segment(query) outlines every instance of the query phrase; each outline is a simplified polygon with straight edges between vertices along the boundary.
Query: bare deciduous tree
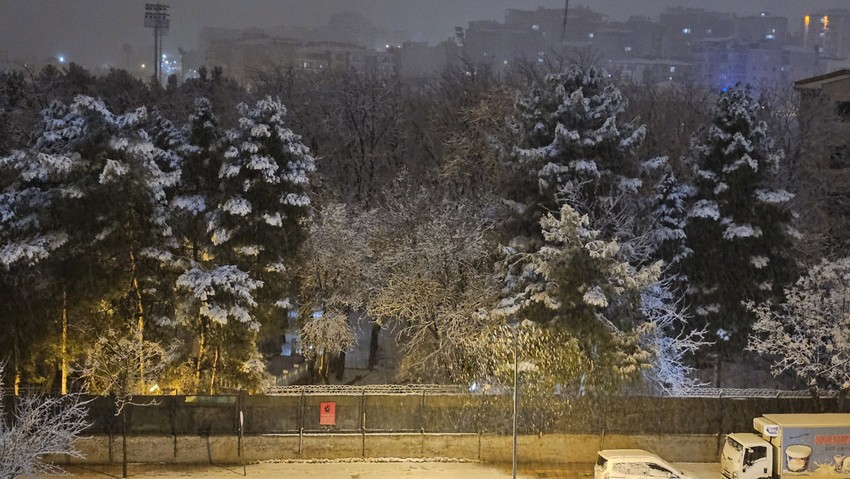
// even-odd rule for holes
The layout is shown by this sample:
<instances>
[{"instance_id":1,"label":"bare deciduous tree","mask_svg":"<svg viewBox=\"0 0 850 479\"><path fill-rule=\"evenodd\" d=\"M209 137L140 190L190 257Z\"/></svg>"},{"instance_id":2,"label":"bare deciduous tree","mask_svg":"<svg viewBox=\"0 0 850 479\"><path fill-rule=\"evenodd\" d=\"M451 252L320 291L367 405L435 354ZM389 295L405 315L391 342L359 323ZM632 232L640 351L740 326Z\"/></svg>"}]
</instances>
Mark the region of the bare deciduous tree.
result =
<instances>
[{"instance_id":1,"label":"bare deciduous tree","mask_svg":"<svg viewBox=\"0 0 850 479\"><path fill-rule=\"evenodd\" d=\"M791 287L786 288L784 302L777 304L768 301L757 304L753 302L747 303L748 309L755 314L757 319L753 326L753 332L749 340L748 349L773 358L771 370L775 376L790 371L807 383L813 396L817 398L821 390L838 390L841 398L845 398L850 388L850 328L846 319L850 312L850 259L845 258L835 262L823 262L813 267Z\"/></svg>"},{"instance_id":2,"label":"bare deciduous tree","mask_svg":"<svg viewBox=\"0 0 850 479\"><path fill-rule=\"evenodd\" d=\"M46 455L67 455L77 458L83 457L80 451L74 447L74 442L89 425L87 418L88 411L87 404L78 394L72 394L54 397L28 396L16 397L13 410L7 412L2 381L0 381L0 478L13 478L22 477L33 478L64 473L61 468L44 460ZM4 364L0 363L0 377L3 377Z\"/></svg>"}]
</instances>

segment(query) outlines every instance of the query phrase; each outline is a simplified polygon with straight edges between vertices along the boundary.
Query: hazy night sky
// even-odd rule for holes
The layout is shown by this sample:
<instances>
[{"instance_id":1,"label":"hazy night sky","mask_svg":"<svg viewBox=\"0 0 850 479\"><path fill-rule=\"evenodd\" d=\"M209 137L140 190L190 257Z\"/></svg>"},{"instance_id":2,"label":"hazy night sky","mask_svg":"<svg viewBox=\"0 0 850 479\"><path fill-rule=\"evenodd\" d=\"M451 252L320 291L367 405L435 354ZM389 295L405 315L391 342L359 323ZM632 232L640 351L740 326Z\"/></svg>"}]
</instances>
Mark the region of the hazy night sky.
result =
<instances>
[{"instance_id":1,"label":"hazy night sky","mask_svg":"<svg viewBox=\"0 0 850 479\"><path fill-rule=\"evenodd\" d=\"M164 43L164 52L176 53L178 47L189 49L198 48L198 31L204 26L231 27L273 27L285 25L303 25L309 27L325 24L330 14L339 11L359 11L372 18L374 25L408 32L411 39L434 43L452 36L454 26L466 26L468 21L490 19L503 21L506 8L536 9L537 5L552 8L563 7L563 0L204 0L170 0L171 29ZM123 44L130 44L141 53L152 49L152 30L143 27L145 0L0 0L0 62L6 58L40 62L60 54L87 67L107 64L123 66ZM792 30L799 28L796 19L819 9L847 5L847 0L570 0L571 5L586 5L617 20L624 20L633 14L656 16L668 6L685 6L750 15L763 10L790 17Z\"/></svg>"}]
</instances>

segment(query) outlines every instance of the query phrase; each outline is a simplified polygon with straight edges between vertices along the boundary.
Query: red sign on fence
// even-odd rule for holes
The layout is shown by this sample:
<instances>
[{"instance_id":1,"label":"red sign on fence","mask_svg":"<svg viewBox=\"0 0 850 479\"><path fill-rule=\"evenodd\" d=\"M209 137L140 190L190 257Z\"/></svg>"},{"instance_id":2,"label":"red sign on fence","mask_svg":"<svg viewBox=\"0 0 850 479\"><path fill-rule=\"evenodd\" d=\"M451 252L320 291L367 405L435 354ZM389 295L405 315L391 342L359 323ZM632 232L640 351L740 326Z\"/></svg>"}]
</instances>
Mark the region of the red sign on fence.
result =
<instances>
[{"instance_id":1,"label":"red sign on fence","mask_svg":"<svg viewBox=\"0 0 850 479\"><path fill-rule=\"evenodd\" d=\"M319 424L322 426L332 426L336 425L335 410L335 402L324 402L320 404L320 413Z\"/></svg>"}]
</instances>

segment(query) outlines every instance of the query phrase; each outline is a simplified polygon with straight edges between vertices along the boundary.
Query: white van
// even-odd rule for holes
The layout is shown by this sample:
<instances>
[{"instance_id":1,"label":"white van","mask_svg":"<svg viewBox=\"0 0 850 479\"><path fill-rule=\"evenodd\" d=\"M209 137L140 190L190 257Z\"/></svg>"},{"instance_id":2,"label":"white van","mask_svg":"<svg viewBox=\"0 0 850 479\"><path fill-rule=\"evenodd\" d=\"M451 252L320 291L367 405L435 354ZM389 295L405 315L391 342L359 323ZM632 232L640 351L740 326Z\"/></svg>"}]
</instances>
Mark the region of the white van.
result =
<instances>
[{"instance_id":1,"label":"white van","mask_svg":"<svg viewBox=\"0 0 850 479\"><path fill-rule=\"evenodd\" d=\"M674 465L647 451L636 449L621 449L619 450L603 450L598 452L597 462L594 469L594 479L696 479L692 473Z\"/></svg>"}]
</instances>

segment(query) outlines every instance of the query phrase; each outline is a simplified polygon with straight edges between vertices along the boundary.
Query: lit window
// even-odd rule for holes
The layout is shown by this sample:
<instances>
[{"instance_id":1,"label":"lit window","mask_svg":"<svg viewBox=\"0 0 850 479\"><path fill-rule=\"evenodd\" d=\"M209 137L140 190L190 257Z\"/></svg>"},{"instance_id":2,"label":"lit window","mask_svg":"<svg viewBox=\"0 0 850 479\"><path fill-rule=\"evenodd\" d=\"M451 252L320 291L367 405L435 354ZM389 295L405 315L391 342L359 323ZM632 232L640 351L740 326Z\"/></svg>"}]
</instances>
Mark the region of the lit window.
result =
<instances>
[{"instance_id":1,"label":"lit window","mask_svg":"<svg viewBox=\"0 0 850 479\"><path fill-rule=\"evenodd\" d=\"M630 52L632 51L632 47L630 46L626 46L624 49L625 52Z\"/></svg>"},{"instance_id":2,"label":"lit window","mask_svg":"<svg viewBox=\"0 0 850 479\"><path fill-rule=\"evenodd\" d=\"M676 67L675 66L671 66L669 69L670 74L671 73L675 73L676 69Z\"/></svg>"},{"instance_id":3,"label":"lit window","mask_svg":"<svg viewBox=\"0 0 850 479\"><path fill-rule=\"evenodd\" d=\"M682 33L685 34L689 34L691 33L691 29L689 28L683 28Z\"/></svg>"},{"instance_id":4,"label":"lit window","mask_svg":"<svg viewBox=\"0 0 850 479\"><path fill-rule=\"evenodd\" d=\"M590 38L594 38L594 33L589 33L588 36Z\"/></svg>"},{"instance_id":5,"label":"lit window","mask_svg":"<svg viewBox=\"0 0 850 479\"><path fill-rule=\"evenodd\" d=\"M531 26L533 31L538 31L540 30L540 26L538 24L535 24Z\"/></svg>"},{"instance_id":6,"label":"lit window","mask_svg":"<svg viewBox=\"0 0 850 479\"><path fill-rule=\"evenodd\" d=\"M773 34L767 34L765 38L769 40L771 40L775 39L775 35Z\"/></svg>"}]
</instances>

